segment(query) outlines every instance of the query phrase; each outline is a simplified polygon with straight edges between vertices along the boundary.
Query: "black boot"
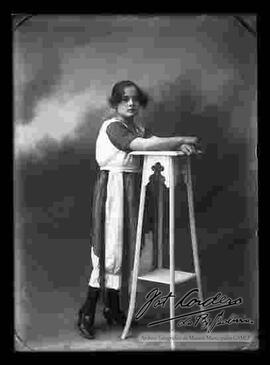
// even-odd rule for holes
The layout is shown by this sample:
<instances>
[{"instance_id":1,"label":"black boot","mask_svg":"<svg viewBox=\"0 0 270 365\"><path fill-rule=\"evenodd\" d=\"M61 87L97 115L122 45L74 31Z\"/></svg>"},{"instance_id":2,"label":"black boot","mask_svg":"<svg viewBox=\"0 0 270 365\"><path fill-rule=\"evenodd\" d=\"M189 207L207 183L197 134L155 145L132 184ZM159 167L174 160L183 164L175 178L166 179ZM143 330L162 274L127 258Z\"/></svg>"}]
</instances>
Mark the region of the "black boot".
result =
<instances>
[{"instance_id":1,"label":"black boot","mask_svg":"<svg viewBox=\"0 0 270 365\"><path fill-rule=\"evenodd\" d=\"M95 338L94 333L94 323L96 307L97 302L99 294L99 288L94 288L90 286L88 288L87 298L84 304L80 310L79 309L77 326L82 336L88 339L93 339Z\"/></svg>"},{"instance_id":2,"label":"black boot","mask_svg":"<svg viewBox=\"0 0 270 365\"><path fill-rule=\"evenodd\" d=\"M124 326L126 322L126 317L123 311L120 310L119 290L110 289L106 289L105 294L105 307L103 310L103 314L109 325L117 324L120 325Z\"/></svg>"}]
</instances>

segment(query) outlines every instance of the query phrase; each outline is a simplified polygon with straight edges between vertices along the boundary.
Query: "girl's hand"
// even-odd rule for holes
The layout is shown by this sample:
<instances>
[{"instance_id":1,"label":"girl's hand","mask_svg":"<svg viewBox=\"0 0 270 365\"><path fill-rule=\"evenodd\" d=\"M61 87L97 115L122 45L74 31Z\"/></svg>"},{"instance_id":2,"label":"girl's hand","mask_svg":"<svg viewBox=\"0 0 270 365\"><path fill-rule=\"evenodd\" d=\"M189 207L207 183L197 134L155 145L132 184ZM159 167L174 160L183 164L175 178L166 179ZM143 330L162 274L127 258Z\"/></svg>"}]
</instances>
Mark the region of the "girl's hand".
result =
<instances>
[{"instance_id":1,"label":"girl's hand","mask_svg":"<svg viewBox=\"0 0 270 365\"><path fill-rule=\"evenodd\" d=\"M182 144L179 148L178 150L183 152L184 153L188 155L192 155L191 154L196 152L196 150L194 146L187 144Z\"/></svg>"}]
</instances>

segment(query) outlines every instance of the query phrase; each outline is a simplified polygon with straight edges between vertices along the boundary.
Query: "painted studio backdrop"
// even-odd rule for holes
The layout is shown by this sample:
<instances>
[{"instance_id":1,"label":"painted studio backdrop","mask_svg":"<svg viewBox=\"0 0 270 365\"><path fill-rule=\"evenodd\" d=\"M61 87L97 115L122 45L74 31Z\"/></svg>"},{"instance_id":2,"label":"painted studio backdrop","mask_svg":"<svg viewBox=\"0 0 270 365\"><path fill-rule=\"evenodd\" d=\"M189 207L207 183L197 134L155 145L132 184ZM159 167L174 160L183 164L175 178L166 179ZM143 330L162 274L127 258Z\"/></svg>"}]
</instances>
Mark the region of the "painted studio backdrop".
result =
<instances>
[{"instance_id":1,"label":"painted studio backdrop","mask_svg":"<svg viewBox=\"0 0 270 365\"><path fill-rule=\"evenodd\" d=\"M233 298L241 296L245 302L238 311L257 322L257 211L257 164L255 151L257 140L257 38L233 16L100 16L37 15L29 18L13 31L14 102L15 240L15 330L26 343L50 341L55 343L65 336L72 336L77 311L84 298L91 270L89 242L92 192L97 168L95 160L95 142L102 119L108 110L107 99L115 82L127 79L133 80L148 92L151 101L140 117L158 136L193 135L201 136L204 155L193 163L194 199L203 290L205 298L219 291ZM191 258L185 194L176 201L176 266L189 267Z\"/></svg>"}]
</instances>

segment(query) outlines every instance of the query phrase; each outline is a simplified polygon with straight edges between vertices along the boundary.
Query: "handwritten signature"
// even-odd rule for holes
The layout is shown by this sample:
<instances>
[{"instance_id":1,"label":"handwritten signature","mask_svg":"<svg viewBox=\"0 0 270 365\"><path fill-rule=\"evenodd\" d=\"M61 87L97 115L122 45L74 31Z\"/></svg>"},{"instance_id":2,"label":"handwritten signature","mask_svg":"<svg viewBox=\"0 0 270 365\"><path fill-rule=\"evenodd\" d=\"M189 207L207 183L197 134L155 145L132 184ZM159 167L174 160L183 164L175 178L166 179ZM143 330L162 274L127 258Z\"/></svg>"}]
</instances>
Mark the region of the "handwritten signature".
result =
<instances>
[{"instance_id":1,"label":"handwritten signature","mask_svg":"<svg viewBox=\"0 0 270 365\"><path fill-rule=\"evenodd\" d=\"M254 322L248 318L242 318L234 314L227 319L224 319L224 310L220 311L213 319L210 317L208 312L240 305L243 303L243 298L240 297L233 299L225 295L221 292L218 292L214 295L202 301L196 297L191 298L191 294L198 293L198 288L196 288L189 291L175 303L175 309L180 308L190 308L196 305L200 307L200 309L187 313L155 321L148 323L148 326L155 326L173 320L179 320L177 324L178 327L185 326L192 326L196 327L200 324L202 329L207 329L208 332L211 332L215 326L222 325L230 325L235 323L242 324L253 324ZM155 288L149 291L145 297L146 301L137 312L135 318L137 320L144 316L151 306L156 309L156 308L160 307L164 308L169 299L169 298L176 297L170 292L163 296L159 288ZM191 319L192 316L196 316L194 320Z\"/></svg>"}]
</instances>

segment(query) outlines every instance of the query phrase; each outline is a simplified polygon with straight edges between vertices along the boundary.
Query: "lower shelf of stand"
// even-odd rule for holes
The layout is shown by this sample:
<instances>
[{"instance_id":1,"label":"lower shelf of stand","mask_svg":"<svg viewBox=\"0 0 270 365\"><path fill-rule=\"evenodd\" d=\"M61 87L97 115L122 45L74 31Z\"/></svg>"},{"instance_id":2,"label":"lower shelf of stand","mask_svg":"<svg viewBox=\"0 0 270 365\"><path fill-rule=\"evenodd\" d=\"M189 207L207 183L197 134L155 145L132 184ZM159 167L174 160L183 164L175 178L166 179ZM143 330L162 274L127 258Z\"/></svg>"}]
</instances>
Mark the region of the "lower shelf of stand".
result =
<instances>
[{"instance_id":1,"label":"lower shelf of stand","mask_svg":"<svg viewBox=\"0 0 270 365\"><path fill-rule=\"evenodd\" d=\"M159 268L161 269L156 269L145 274L138 276L138 279L147 281L156 282L167 284L170 284L170 270L165 268ZM182 283L194 278L196 277L195 273L186 272L182 271L175 271L175 283Z\"/></svg>"}]
</instances>

